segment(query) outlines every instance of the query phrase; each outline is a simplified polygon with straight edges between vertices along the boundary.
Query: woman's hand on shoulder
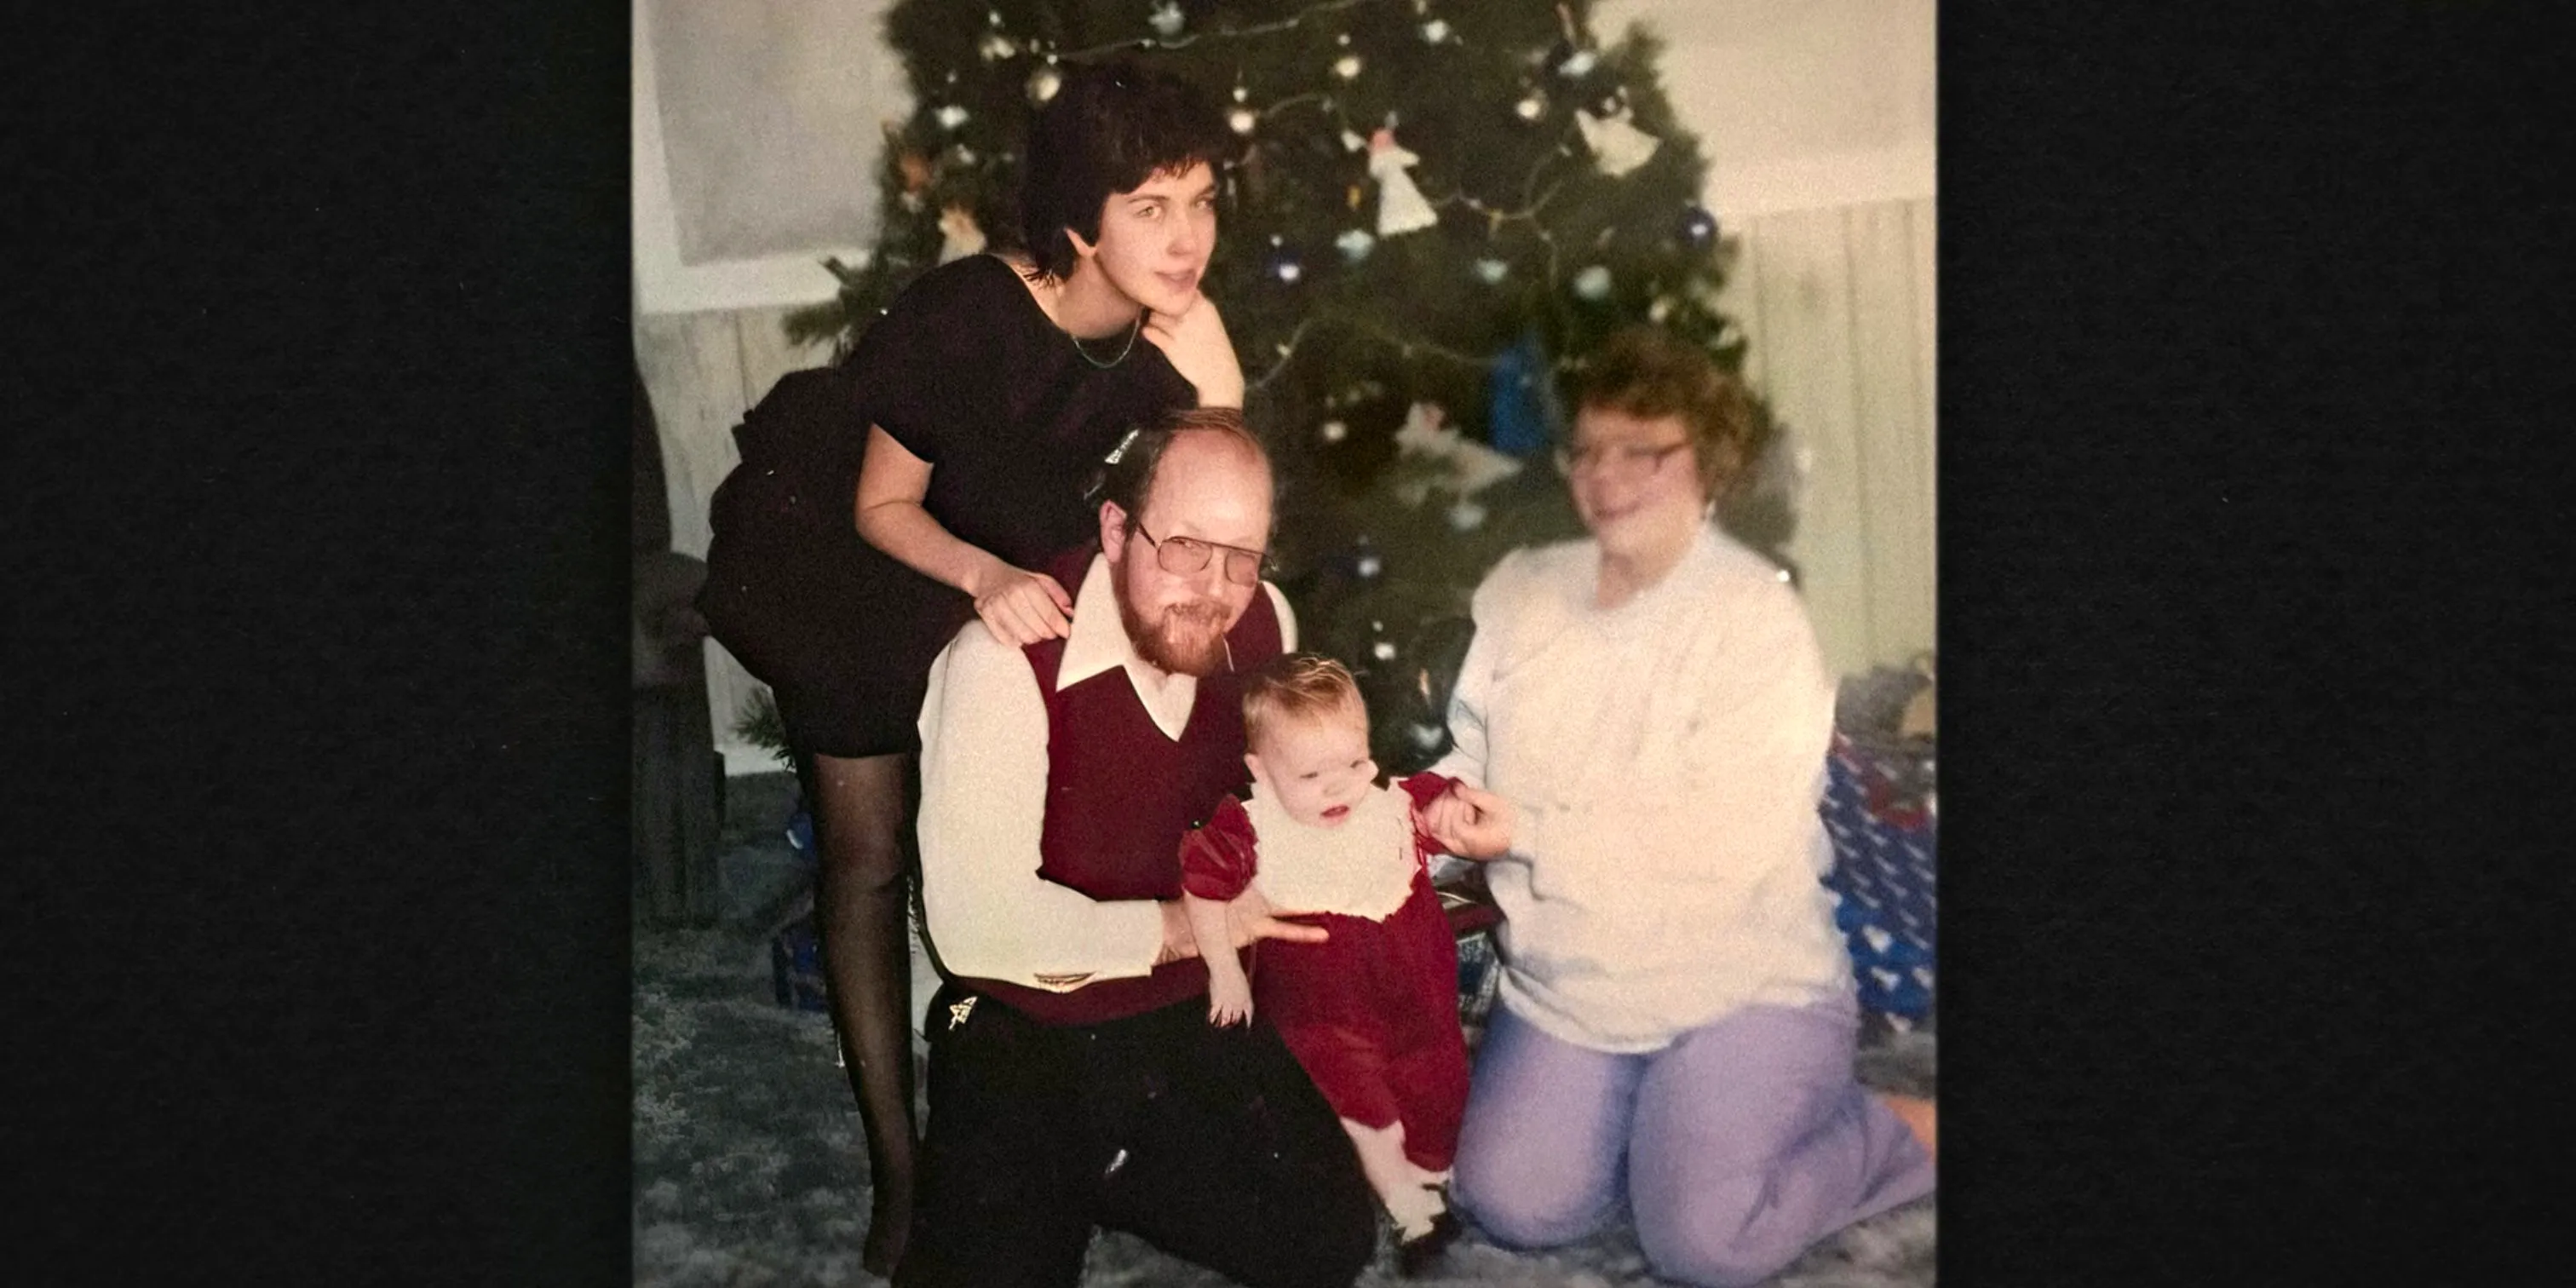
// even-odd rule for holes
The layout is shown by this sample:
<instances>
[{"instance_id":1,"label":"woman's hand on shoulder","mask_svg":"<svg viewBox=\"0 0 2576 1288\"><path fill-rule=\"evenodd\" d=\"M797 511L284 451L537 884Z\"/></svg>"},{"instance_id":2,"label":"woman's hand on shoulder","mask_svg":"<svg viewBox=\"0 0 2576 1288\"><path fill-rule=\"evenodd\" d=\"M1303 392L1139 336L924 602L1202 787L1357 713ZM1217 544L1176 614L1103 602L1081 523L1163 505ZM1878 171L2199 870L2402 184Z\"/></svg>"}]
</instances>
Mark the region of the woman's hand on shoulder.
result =
<instances>
[{"instance_id":1,"label":"woman's hand on shoulder","mask_svg":"<svg viewBox=\"0 0 2576 1288\"><path fill-rule=\"evenodd\" d=\"M1162 350L1173 367L1198 390L1200 407L1241 407L1246 385L1230 336L1214 302L1201 292L1189 308L1178 314L1148 313L1143 328L1144 337Z\"/></svg>"},{"instance_id":2,"label":"woman's hand on shoulder","mask_svg":"<svg viewBox=\"0 0 2576 1288\"><path fill-rule=\"evenodd\" d=\"M976 614L997 641L1015 647L1024 647L1044 639L1066 636L1073 602L1060 583L1047 574L1023 570L996 560L993 567L971 588Z\"/></svg>"}]
</instances>

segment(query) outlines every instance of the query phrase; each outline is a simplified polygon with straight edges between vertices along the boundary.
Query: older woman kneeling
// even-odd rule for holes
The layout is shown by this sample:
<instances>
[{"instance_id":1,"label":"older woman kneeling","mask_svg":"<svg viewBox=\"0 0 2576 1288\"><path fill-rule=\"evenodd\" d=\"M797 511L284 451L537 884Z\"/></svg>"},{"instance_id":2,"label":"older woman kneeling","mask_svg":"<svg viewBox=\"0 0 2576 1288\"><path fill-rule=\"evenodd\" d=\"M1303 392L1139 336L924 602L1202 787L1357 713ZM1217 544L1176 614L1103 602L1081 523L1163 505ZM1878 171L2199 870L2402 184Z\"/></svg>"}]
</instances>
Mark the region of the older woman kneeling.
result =
<instances>
[{"instance_id":1,"label":"older woman kneeling","mask_svg":"<svg viewBox=\"0 0 2576 1288\"><path fill-rule=\"evenodd\" d=\"M1757 426L1744 392L1697 348L1642 327L1612 338L1576 381L1574 442L1559 456L1590 539L1514 553L1496 567L1474 596L1476 631L1451 704L1455 750L1438 768L1472 784L1451 808L1503 911L1499 1002L1476 1061L1454 1172L1458 1202L1493 1239L1522 1248L1563 1244L1596 1232L1625 1195L1656 1273L1702 1285L1748 1285L1771 1276L1828 1233L1932 1191L1934 1115L1929 1101L1867 1093L1853 1078L1857 1016L1850 962L1820 879L1832 857L1817 811L1835 698L1799 596L1772 564L1716 530L1713 507L1758 455Z\"/></svg>"}]
</instances>

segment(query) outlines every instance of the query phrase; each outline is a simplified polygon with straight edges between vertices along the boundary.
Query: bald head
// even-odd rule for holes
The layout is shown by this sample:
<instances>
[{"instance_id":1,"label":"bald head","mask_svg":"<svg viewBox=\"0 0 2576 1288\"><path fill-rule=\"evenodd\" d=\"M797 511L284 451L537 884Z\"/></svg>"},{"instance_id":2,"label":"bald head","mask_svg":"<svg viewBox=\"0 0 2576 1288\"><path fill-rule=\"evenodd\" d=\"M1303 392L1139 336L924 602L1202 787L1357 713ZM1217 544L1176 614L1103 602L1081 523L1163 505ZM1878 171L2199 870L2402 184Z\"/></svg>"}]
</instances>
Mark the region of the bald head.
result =
<instances>
[{"instance_id":1,"label":"bald head","mask_svg":"<svg viewBox=\"0 0 2576 1288\"><path fill-rule=\"evenodd\" d=\"M1216 508L1226 509L1230 518L1242 520L1234 531L1246 540L1225 542L1255 549L1266 548L1271 522L1272 472L1265 452L1249 434L1231 428L1185 427L1174 433L1147 482L1141 512L1159 537L1166 514L1188 511L1213 523Z\"/></svg>"},{"instance_id":2,"label":"bald head","mask_svg":"<svg viewBox=\"0 0 2576 1288\"><path fill-rule=\"evenodd\" d=\"M1100 496L1131 516L1146 513L1167 452L1183 440L1194 440L1193 452L1212 450L1235 458L1239 466L1244 456L1258 459L1265 478L1268 472L1267 454L1246 427L1240 411L1232 408L1194 408L1169 412L1155 425L1135 430L1122 444L1099 482Z\"/></svg>"}]
</instances>

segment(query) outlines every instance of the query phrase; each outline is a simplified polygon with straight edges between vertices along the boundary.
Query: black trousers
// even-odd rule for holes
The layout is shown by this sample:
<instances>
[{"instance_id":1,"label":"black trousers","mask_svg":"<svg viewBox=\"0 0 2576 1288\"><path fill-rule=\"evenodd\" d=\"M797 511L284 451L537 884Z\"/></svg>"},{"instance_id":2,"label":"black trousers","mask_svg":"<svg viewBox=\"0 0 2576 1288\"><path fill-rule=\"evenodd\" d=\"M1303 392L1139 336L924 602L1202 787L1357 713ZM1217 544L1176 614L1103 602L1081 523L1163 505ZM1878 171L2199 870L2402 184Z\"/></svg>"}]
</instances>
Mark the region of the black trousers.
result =
<instances>
[{"instance_id":1,"label":"black trousers","mask_svg":"<svg viewBox=\"0 0 2576 1288\"><path fill-rule=\"evenodd\" d=\"M952 982L940 989L927 1013L929 1109L911 1238L894 1280L898 1288L1063 1288L1078 1283L1094 1226L1130 1231L1163 1250L1257 1288L1346 1288L1375 1254L1377 1205L1337 1118L1269 1026L1215 1028L1207 1023L1204 997L1099 1025L1048 1026ZM962 1022L954 1008L973 1001Z\"/></svg>"}]
</instances>

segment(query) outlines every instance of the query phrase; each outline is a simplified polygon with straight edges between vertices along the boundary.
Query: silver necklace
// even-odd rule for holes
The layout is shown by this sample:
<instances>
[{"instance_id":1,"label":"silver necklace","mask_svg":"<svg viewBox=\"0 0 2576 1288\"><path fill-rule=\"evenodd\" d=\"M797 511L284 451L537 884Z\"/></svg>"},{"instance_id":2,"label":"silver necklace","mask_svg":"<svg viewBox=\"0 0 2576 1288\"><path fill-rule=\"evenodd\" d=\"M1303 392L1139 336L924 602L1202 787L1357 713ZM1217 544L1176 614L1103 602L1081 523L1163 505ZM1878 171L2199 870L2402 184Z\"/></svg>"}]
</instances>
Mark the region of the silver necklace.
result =
<instances>
[{"instance_id":1,"label":"silver necklace","mask_svg":"<svg viewBox=\"0 0 2576 1288\"><path fill-rule=\"evenodd\" d=\"M1107 369L1118 365L1129 354L1141 329L1142 313L1140 312L1131 324L1130 334L1117 355L1106 361L1096 359L1084 348L1082 338L1066 332L1080 356L1095 369Z\"/></svg>"}]
</instances>

